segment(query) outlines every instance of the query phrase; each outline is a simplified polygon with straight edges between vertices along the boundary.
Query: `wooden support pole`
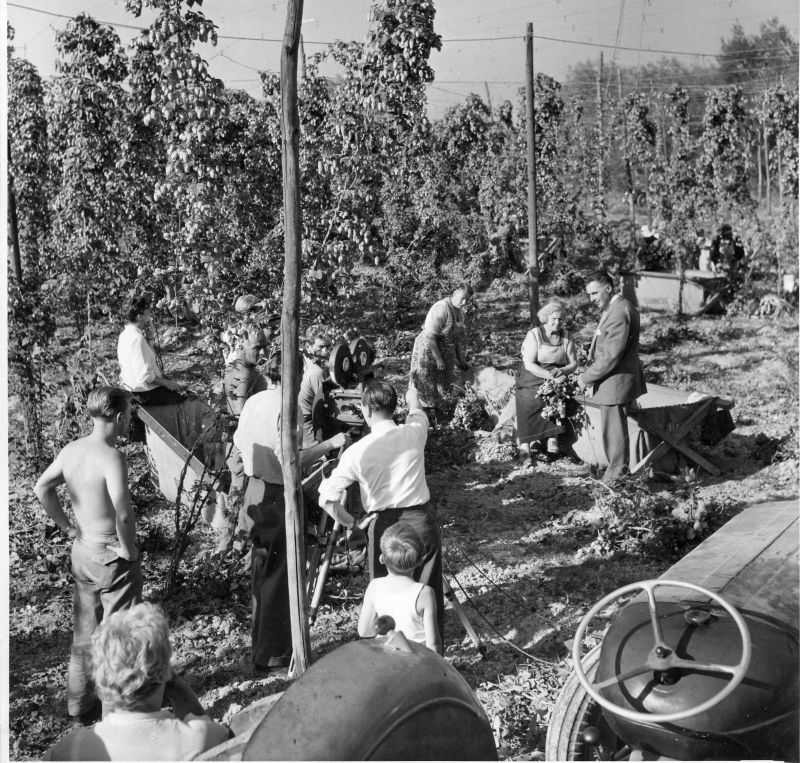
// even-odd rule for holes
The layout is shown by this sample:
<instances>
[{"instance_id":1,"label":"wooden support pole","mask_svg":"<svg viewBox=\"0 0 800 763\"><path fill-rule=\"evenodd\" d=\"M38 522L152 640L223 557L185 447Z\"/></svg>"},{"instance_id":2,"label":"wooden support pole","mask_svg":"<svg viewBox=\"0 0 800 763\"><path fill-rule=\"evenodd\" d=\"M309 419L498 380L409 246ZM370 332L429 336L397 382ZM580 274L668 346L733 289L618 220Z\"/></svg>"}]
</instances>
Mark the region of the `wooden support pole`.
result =
<instances>
[{"instance_id":1,"label":"wooden support pole","mask_svg":"<svg viewBox=\"0 0 800 763\"><path fill-rule=\"evenodd\" d=\"M526 38L526 99L527 143L528 205L528 268L530 320L532 328L538 325L537 315L539 308L539 276L537 242L537 224L535 139L534 86L533 41L533 24L528 22Z\"/></svg>"},{"instance_id":2,"label":"wooden support pole","mask_svg":"<svg viewBox=\"0 0 800 763\"><path fill-rule=\"evenodd\" d=\"M16 206L16 201L13 186L12 174L10 169L11 157L11 148L10 139L7 137L7 155L6 160L8 169L7 180L8 203L9 219L9 234L11 247L12 263L13 270L18 286L22 287L22 267L18 228L18 222Z\"/></svg>"},{"instance_id":3,"label":"wooden support pole","mask_svg":"<svg viewBox=\"0 0 800 763\"><path fill-rule=\"evenodd\" d=\"M626 105L624 101L621 76L621 71L618 67L616 71L617 76L618 96L622 113L623 141L624 149L626 184L627 182L630 228L630 246L634 251L636 246L635 227L636 229L635 214L634 190L629 150L627 127L627 112Z\"/></svg>"},{"instance_id":4,"label":"wooden support pole","mask_svg":"<svg viewBox=\"0 0 800 763\"><path fill-rule=\"evenodd\" d=\"M770 217L772 213L771 177L770 179L770 175L769 142L768 139L767 124L765 119L763 126L764 165L765 173L765 190L767 202L767 213Z\"/></svg>"},{"instance_id":5,"label":"wooden support pole","mask_svg":"<svg viewBox=\"0 0 800 763\"><path fill-rule=\"evenodd\" d=\"M757 199L759 206L763 198L762 178L762 172L761 149L759 137L759 124L756 125L755 139L755 143L757 163Z\"/></svg>"},{"instance_id":6,"label":"wooden support pole","mask_svg":"<svg viewBox=\"0 0 800 763\"><path fill-rule=\"evenodd\" d=\"M603 55L601 51L599 59L599 67L596 82L596 98L597 102L596 109L597 128L598 136L597 165L597 193L598 199L602 201L604 194L604 131L603 108L602 82L603 74Z\"/></svg>"},{"instance_id":7,"label":"wooden support pole","mask_svg":"<svg viewBox=\"0 0 800 763\"><path fill-rule=\"evenodd\" d=\"M305 551L302 494L300 489L299 440L297 405L299 386L299 316L302 230L300 189L299 136L300 128L297 91L297 72L303 0L289 0L281 58L282 160L285 241L284 290L281 330L282 352L282 412L281 447L284 488L290 610L295 675L302 674L311 663L311 651L304 580L305 570Z\"/></svg>"}]
</instances>

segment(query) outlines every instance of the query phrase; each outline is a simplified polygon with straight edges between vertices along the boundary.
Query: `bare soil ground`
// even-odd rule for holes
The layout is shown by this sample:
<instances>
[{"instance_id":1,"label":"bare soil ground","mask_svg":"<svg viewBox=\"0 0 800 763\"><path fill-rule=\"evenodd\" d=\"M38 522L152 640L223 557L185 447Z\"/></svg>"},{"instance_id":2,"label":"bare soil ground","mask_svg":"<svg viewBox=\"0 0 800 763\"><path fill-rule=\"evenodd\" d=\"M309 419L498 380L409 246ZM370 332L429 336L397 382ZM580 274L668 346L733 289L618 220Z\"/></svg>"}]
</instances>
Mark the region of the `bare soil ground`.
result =
<instances>
[{"instance_id":1,"label":"bare soil ground","mask_svg":"<svg viewBox=\"0 0 800 763\"><path fill-rule=\"evenodd\" d=\"M521 466L508 446L464 432L432 435L427 452L430 485L442 524L448 576L485 648L485 656L476 649L453 611L446 612L446 657L473 687L491 722L501 759L530 759L542 750L549 712L570 669L567 645L582 614L599 598L621 585L660 574L699 538L667 553L654 554L649 546L634 543L610 552L597 545L596 504L602 492L586 467L563 460L533 468ZM797 415L798 330L796 316L776 320L745 317L705 317L677 324L672 316L643 314L642 356L648 381L734 399L736 430L705 454L723 470L716 479L702 478L690 486L695 496L720 508L720 519L754 502L795 497L798 492ZM145 597L161 602L171 620L176 664L214 718L226 721L245 705L285 688L285 679L256 677L250 667L248 574L240 565L229 569L213 552L215 539L211 528L197 528L183 564L183 584L176 594L166 598L162 585L174 536L173 509L150 486L141 446L127 445L145 574ZM40 757L67 729L65 687L71 632L71 583L67 545L58 533L52 533L31 492L36 475L22 463L20 414L13 398L10 407L10 467L9 714L10 758L16 760ZM515 364L525 330L527 305L521 280L513 278L478 295L479 315L473 322L473 359L505 369ZM310 634L316 656L355 638L358 609L367 578L362 572L332 576L321 612ZM413 333L422 320L418 310L380 337L365 328L365 335L378 346L381 375L404 389ZM208 386L206 364L188 336L167 356L169 374ZM649 489L680 506L689 489L681 483L653 483ZM590 338L594 319L576 300L574 330L580 340ZM109 328L94 351L113 357L115 336ZM366 314L363 325L382 325L378 315Z\"/></svg>"}]
</instances>

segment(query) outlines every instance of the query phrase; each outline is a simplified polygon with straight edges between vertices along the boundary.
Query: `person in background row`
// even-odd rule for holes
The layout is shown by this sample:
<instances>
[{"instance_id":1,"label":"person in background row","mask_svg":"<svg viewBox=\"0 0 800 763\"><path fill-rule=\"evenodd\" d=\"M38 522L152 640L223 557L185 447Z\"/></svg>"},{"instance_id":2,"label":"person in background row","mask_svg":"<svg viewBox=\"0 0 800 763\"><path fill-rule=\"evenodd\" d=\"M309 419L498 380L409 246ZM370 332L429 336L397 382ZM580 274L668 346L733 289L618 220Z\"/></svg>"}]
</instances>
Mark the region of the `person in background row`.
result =
<instances>
[{"instance_id":1,"label":"person in background row","mask_svg":"<svg viewBox=\"0 0 800 763\"><path fill-rule=\"evenodd\" d=\"M734 234L731 225L727 223L721 226L718 235L714 237L711 246L711 261L716 271L724 273L728 279L730 291L735 291L739 286L743 278L742 268L745 255L745 248L740 236Z\"/></svg>"},{"instance_id":2,"label":"person in background row","mask_svg":"<svg viewBox=\"0 0 800 763\"><path fill-rule=\"evenodd\" d=\"M416 388L421 406L428 408L441 408L442 402L454 380L454 365L458 365L461 370L467 370L469 366L465 359L466 335L464 310L468 305L473 296L473 288L467 283L460 283L449 296L436 302L428 311L422 331L415 339L412 353L409 386Z\"/></svg>"},{"instance_id":3,"label":"person in background row","mask_svg":"<svg viewBox=\"0 0 800 763\"><path fill-rule=\"evenodd\" d=\"M156 355L150 343L154 337L152 329L152 315L147 297L137 297L132 300L126 313L126 325L119 337L117 351L120 368L121 387L133 393L144 406L166 405L184 400L181 385L163 375L156 362Z\"/></svg>"},{"instance_id":4,"label":"person in background row","mask_svg":"<svg viewBox=\"0 0 800 763\"><path fill-rule=\"evenodd\" d=\"M303 433L302 447L311 447L315 442L315 433L313 423L313 414L314 408L323 398L323 384L328 374L327 367L331 352L332 341L329 335L319 330L311 330L307 336L303 351L303 373L300 384L298 399L299 413L302 417Z\"/></svg>"},{"instance_id":5,"label":"person in background row","mask_svg":"<svg viewBox=\"0 0 800 763\"><path fill-rule=\"evenodd\" d=\"M118 388L98 387L89 393L87 407L93 426L91 434L67 445L37 481L34 490L46 513L70 539L74 539L71 556L71 567L75 582L73 605L73 639L68 670L68 711L76 725L89 724L98 718L100 708L91 683L89 665L91 636L102 619L115 611L131 607L142 599L142 572L135 540L135 515L129 492L126 459L115 447L117 438L126 436L131 415L130 394ZM56 488L66 483L75 519L71 522L61 506Z\"/></svg>"},{"instance_id":6,"label":"person in background row","mask_svg":"<svg viewBox=\"0 0 800 763\"><path fill-rule=\"evenodd\" d=\"M711 251L712 243L711 239L706 236L703 228L696 231L696 244L698 255L698 270L714 272L715 266L711 259Z\"/></svg>"},{"instance_id":7,"label":"person in background row","mask_svg":"<svg viewBox=\"0 0 800 763\"><path fill-rule=\"evenodd\" d=\"M280 319L278 315L266 317L263 312L264 301L259 302L254 295L248 294L237 298L234 308L238 318L220 337L228 349L225 357L224 386L226 398L230 412L239 415L246 400L250 396L267 388L266 381L257 368L263 361L273 335L273 327Z\"/></svg>"},{"instance_id":8,"label":"person in background row","mask_svg":"<svg viewBox=\"0 0 800 763\"><path fill-rule=\"evenodd\" d=\"M380 560L387 570L387 576L373 579L366 589L358 624L358 632L361 637L375 636L377 619L390 616L395 624L394 629L403 633L408 640L423 644L442 655L442 645L438 625L435 593L430 586L414 581L413 574L422 561L425 553L424 543L418 532L409 525L395 524L385 530L380 540Z\"/></svg>"},{"instance_id":9,"label":"person in background row","mask_svg":"<svg viewBox=\"0 0 800 763\"><path fill-rule=\"evenodd\" d=\"M443 641L444 606L442 572L441 537L425 474L424 450L428 434L428 419L420 404L416 390L411 386L405 394L409 409L405 424L396 425L393 418L397 403L397 394L393 386L383 381L371 380L365 384L362 396L362 411L370 432L342 453L338 464L327 479L319 485L320 506L345 527L354 527L355 519L343 506L344 491L353 483L359 483L361 501L366 512L377 514L368 529L368 566L371 580L387 575L387 568L380 560L380 544L383 533L394 524L411 526L423 540L425 550L421 565L414 570L414 580L432 587L436 596L438 634Z\"/></svg>"},{"instance_id":10,"label":"person in background row","mask_svg":"<svg viewBox=\"0 0 800 763\"><path fill-rule=\"evenodd\" d=\"M515 385L516 389L517 430L520 450L531 461L531 445L538 441L546 441L546 451L550 461L559 456L558 436L566 432L563 425L544 418L541 413L545 403L537 393L545 380L569 375L576 370L578 363L575 347L567 332L562 328L565 315L565 305L557 300L551 300L536 313L541 326L533 328L527 334L522 346L522 366Z\"/></svg>"},{"instance_id":11,"label":"person in background row","mask_svg":"<svg viewBox=\"0 0 800 763\"><path fill-rule=\"evenodd\" d=\"M244 474L249 477L244 493L243 513L252 544L251 563L253 620L251 629L254 667L257 672L270 672L286 668L290 662L292 649L285 522L283 474L280 458L281 448L281 351L275 351L267 362L265 374L270 383L270 388L251 397L245 402L233 440L236 447L229 462L233 484L238 488L244 481ZM300 466L307 466L329 453L350 443L349 436L341 433L328 440L300 450Z\"/></svg>"},{"instance_id":12,"label":"person in background row","mask_svg":"<svg viewBox=\"0 0 800 763\"><path fill-rule=\"evenodd\" d=\"M92 665L95 684L103 706L103 719L91 728L74 729L58 742L46 756L45 760L90 761L160 760L171 761L189 760L228 739L230 735L226 727L211 720L186 682L176 674L170 663L172 653L167 620L155 605L143 602L126 611L116 612L104 620L92 636ZM171 705L172 710L161 710L164 700Z\"/></svg>"},{"instance_id":13,"label":"person in background row","mask_svg":"<svg viewBox=\"0 0 800 763\"><path fill-rule=\"evenodd\" d=\"M629 443L627 420L628 408L647 390L639 354L639 314L630 302L614 292L613 281L606 271L598 271L589 278L586 287L590 300L602 313L589 350L589 366L577 377L581 390L587 390L593 402L600 408L602 442L609 463L602 481L610 486L628 469Z\"/></svg>"}]
</instances>

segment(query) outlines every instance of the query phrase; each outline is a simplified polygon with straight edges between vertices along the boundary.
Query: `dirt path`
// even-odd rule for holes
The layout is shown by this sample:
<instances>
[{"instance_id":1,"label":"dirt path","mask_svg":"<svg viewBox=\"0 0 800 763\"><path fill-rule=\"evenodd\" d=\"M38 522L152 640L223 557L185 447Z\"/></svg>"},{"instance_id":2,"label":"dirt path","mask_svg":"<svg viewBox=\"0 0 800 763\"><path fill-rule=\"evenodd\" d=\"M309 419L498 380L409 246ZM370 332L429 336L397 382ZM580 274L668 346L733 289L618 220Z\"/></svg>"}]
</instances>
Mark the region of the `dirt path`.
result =
<instances>
[{"instance_id":1,"label":"dirt path","mask_svg":"<svg viewBox=\"0 0 800 763\"><path fill-rule=\"evenodd\" d=\"M599 489L584 467L561 461L530 469L511 459L491 461L494 443L462 433L457 457L451 439L431 437L428 477L443 529L446 572L486 650L482 658L452 610L446 613L446 656L465 676L485 708L495 732L501 758L528 758L542 747L549 711L569 669L566 646L580 617L596 599L621 585L660 574L673 560L638 548L608 558L594 553L598 533L592 524ZM644 315L642 345L648 379L669 386L733 398L737 429L706 455L723 470L717 478L703 480L693 488L700 499L731 512L753 502L792 497L797 494L797 325L793 319L782 323L743 318L704 318L678 326L668 317ZM214 717L225 720L244 705L285 687L281 678L257 678L250 669L248 576L241 567L230 577L221 574L212 531L199 529L187 557L180 594L165 600L159 589L173 534L171 510L147 484L143 452L132 445L128 449L147 581L145 596L160 598L172 622L175 662ZM10 520L10 749L12 760L39 757L67 728L64 692L70 633L70 588L67 547L50 535L29 490L35 478L14 457L16 419L12 408ZM506 284L481 295L476 359L504 368L514 365L524 331L526 301ZM334 575L311 637L315 653L320 654L354 638L357 613L366 582L364 574ZM403 386L411 349L406 339L382 342L382 376ZM662 483L651 487L657 496L680 503L685 487ZM579 339L591 333L591 315L578 311L575 325ZM202 361L183 349L182 368L202 367Z\"/></svg>"}]
</instances>

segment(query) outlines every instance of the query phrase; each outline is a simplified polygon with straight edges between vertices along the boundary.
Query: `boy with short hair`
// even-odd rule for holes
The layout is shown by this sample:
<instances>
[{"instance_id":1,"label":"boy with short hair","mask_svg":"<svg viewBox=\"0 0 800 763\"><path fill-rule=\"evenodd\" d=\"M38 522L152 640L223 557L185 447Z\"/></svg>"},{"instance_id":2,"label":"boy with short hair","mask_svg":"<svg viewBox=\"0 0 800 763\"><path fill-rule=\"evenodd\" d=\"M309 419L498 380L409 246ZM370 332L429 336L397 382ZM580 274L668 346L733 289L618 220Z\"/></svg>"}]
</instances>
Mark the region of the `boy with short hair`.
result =
<instances>
[{"instance_id":1,"label":"boy with short hair","mask_svg":"<svg viewBox=\"0 0 800 763\"><path fill-rule=\"evenodd\" d=\"M389 615L394 621L396 630L401 631L408 639L424 645L442 655L442 644L437 619L437 605L434 591L430 586L414 581L413 573L423 559L425 550L423 540L413 527L399 523L386 529L380 540L380 561L388 571L388 576L372 579L366 590L358 625L358 634L363 637L374 635L376 619Z\"/></svg>"}]
</instances>

